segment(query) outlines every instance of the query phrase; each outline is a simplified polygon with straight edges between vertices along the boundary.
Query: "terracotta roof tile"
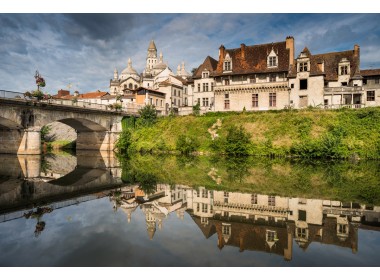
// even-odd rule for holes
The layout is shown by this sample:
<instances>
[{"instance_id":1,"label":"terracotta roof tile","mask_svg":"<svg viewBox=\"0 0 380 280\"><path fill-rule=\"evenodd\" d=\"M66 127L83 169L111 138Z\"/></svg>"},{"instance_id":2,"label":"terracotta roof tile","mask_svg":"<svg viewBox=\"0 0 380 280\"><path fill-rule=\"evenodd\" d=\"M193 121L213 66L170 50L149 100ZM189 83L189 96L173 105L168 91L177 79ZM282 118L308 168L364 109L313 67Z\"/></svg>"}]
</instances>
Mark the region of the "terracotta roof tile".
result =
<instances>
[{"instance_id":1,"label":"terracotta roof tile","mask_svg":"<svg viewBox=\"0 0 380 280\"><path fill-rule=\"evenodd\" d=\"M97 91L99 92L92 92L81 94L80 94L76 97L79 99L88 99L99 98L109 94L108 92L103 92Z\"/></svg>"},{"instance_id":2,"label":"terracotta roof tile","mask_svg":"<svg viewBox=\"0 0 380 280\"><path fill-rule=\"evenodd\" d=\"M213 58L209 56L207 56L203 63L198 67L193 76L193 78L200 78L202 75L202 73L206 68L209 72L210 70L210 75L212 76L216 70L218 63L218 61Z\"/></svg>"},{"instance_id":3,"label":"terracotta roof tile","mask_svg":"<svg viewBox=\"0 0 380 280\"><path fill-rule=\"evenodd\" d=\"M363 77L368 76L379 76L380 74L380 69L363 69L365 70L360 70L360 73Z\"/></svg>"},{"instance_id":4,"label":"terracotta roof tile","mask_svg":"<svg viewBox=\"0 0 380 280\"><path fill-rule=\"evenodd\" d=\"M280 42L258 45L246 46L242 43L241 48L233 49L225 49L221 45L221 54L218 63L216 72L219 76L223 74L223 64L225 56L228 53L232 60L232 74L258 73L287 72L289 69L289 49L286 48L286 42ZM278 58L278 66L273 68L267 66L267 58L272 50L277 54Z\"/></svg>"}]
</instances>

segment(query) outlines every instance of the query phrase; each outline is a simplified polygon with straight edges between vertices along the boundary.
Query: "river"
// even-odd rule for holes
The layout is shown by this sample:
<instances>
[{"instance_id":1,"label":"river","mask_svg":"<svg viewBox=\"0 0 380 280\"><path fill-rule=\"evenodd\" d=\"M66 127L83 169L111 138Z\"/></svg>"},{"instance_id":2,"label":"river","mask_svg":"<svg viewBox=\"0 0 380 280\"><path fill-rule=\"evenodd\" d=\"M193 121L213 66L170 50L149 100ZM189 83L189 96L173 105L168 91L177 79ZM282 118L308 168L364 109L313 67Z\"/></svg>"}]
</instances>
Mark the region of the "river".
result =
<instances>
[{"instance_id":1,"label":"river","mask_svg":"<svg viewBox=\"0 0 380 280\"><path fill-rule=\"evenodd\" d=\"M375 161L306 161L284 159L188 157L141 155L126 159L119 159L112 153L84 153L75 155L62 153L53 155L33 156L0 155L0 266L165 266L267 266L295 267L312 266L380 266L380 163Z\"/></svg>"}]
</instances>

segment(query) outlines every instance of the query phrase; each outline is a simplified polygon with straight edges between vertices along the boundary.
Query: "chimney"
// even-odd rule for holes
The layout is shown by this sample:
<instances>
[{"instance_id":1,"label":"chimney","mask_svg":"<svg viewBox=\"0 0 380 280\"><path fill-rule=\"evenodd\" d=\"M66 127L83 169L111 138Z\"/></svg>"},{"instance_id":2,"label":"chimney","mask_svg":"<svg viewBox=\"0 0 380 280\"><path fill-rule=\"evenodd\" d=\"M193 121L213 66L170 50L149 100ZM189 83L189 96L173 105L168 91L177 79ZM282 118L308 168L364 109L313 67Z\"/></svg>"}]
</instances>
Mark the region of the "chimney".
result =
<instances>
[{"instance_id":1,"label":"chimney","mask_svg":"<svg viewBox=\"0 0 380 280\"><path fill-rule=\"evenodd\" d=\"M289 65L293 65L294 61L294 51L295 53L294 44L294 37L292 36L287 36L286 39L286 49L290 50L289 51Z\"/></svg>"},{"instance_id":2,"label":"chimney","mask_svg":"<svg viewBox=\"0 0 380 280\"><path fill-rule=\"evenodd\" d=\"M225 48L222 44L219 49L219 61L220 61L224 60L225 54Z\"/></svg>"},{"instance_id":3,"label":"chimney","mask_svg":"<svg viewBox=\"0 0 380 280\"><path fill-rule=\"evenodd\" d=\"M360 46L356 44L354 46L354 57L357 61L357 72L360 73Z\"/></svg>"},{"instance_id":4,"label":"chimney","mask_svg":"<svg viewBox=\"0 0 380 280\"><path fill-rule=\"evenodd\" d=\"M241 45L241 57L244 61L245 57L245 48L246 46L243 42Z\"/></svg>"}]
</instances>

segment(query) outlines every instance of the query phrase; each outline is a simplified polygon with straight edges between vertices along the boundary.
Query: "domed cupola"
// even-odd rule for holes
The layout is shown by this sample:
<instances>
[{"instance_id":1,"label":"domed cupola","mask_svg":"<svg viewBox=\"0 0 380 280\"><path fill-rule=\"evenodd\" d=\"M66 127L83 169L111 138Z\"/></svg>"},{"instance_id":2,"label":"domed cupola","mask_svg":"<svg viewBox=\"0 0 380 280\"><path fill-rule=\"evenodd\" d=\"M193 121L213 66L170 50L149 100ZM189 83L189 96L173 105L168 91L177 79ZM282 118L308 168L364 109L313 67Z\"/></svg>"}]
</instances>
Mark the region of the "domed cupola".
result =
<instances>
[{"instance_id":1,"label":"domed cupola","mask_svg":"<svg viewBox=\"0 0 380 280\"><path fill-rule=\"evenodd\" d=\"M133 79L139 80L140 78L140 77L137 72L132 66L132 62L130 58L129 58L128 62L128 66L122 71L120 76L121 80L124 80L130 77L135 78Z\"/></svg>"}]
</instances>

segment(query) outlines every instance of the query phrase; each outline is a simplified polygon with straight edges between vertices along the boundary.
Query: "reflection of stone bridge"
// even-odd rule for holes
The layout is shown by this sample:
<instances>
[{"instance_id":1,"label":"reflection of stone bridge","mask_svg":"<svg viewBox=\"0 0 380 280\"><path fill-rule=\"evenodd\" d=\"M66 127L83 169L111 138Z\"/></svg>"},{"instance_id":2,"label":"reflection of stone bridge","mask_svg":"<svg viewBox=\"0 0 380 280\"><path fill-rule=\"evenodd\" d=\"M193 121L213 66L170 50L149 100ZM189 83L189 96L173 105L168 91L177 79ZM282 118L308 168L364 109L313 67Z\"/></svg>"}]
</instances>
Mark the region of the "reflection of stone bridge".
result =
<instances>
[{"instance_id":1,"label":"reflection of stone bridge","mask_svg":"<svg viewBox=\"0 0 380 280\"><path fill-rule=\"evenodd\" d=\"M0 155L0 159L3 164L0 165L0 213L5 213L67 199L74 198L80 195L85 195L116 187L122 184L119 175L120 171L116 160L111 157L107 157L107 152L102 158L99 154L89 154L84 156L72 157L76 161L68 171L57 178L48 176L52 173L57 174L52 170L42 170L41 165L41 159L40 155L26 156ZM57 157L48 163L50 166L54 161L62 163L63 158Z\"/></svg>"},{"instance_id":2,"label":"reflection of stone bridge","mask_svg":"<svg viewBox=\"0 0 380 280\"><path fill-rule=\"evenodd\" d=\"M57 121L65 124L75 129L77 133L77 150L113 150L115 141L116 141L121 130L121 120L127 113L100 110L88 108L82 108L53 104L41 103L23 100L0 98L0 153L27 154L41 154L41 149L40 132L42 127L50 123Z\"/></svg>"}]
</instances>

